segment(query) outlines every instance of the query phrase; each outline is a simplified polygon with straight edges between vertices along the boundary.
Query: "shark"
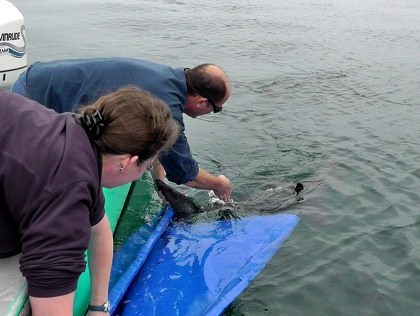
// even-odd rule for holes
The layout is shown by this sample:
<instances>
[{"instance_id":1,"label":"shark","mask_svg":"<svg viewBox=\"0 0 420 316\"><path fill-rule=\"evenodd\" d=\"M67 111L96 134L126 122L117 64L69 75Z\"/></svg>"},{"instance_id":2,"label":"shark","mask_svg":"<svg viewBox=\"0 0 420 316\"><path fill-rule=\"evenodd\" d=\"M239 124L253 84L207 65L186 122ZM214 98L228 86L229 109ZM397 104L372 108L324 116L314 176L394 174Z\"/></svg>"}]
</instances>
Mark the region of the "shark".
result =
<instances>
[{"instance_id":1,"label":"shark","mask_svg":"<svg viewBox=\"0 0 420 316\"><path fill-rule=\"evenodd\" d=\"M191 216L199 213L203 211L203 209L193 201L193 199L187 196L176 190L170 186L160 179L155 180L157 191L160 191L165 198L167 202L171 205L177 218L183 218Z\"/></svg>"},{"instance_id":2,"label":"shark","mask_svg":"<svg viewBox=\"0 0 420 316\"><path fill-rule=\"evenodd\" d=\"M212 209L211 208L207 209L203 207L201 207L191 198L178 191L160 179L155 180L157 191L161 192L161 193L174 210L175 216L178 219L182 219L190 217L199 213L202 213ZM239 218L231 207L223 207L219 209L219 217L222 219L239 219ZM293 191L293 195L296 194L296 198L294 200L298 202L303 200L303 197L299 193L305 189L302 183L297 183L297 184ZM287 197L287 201L291 198ZM259 206L261 201L259 201L258 204ZM255 208L259 208L256 205Z\"/></svg>"}]
</instances>

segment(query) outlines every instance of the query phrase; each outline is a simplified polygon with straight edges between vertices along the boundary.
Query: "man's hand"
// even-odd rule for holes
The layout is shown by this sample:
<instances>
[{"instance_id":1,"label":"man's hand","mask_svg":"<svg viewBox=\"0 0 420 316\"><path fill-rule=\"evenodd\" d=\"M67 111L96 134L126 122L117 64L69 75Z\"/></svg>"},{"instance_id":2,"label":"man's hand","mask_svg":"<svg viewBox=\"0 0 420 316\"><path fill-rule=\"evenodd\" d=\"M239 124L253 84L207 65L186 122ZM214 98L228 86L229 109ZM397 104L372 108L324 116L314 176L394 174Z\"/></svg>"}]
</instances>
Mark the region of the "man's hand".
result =
<instances>
[{"instance_id":1,"label":"man's hand","mask_svg":"<svg viewBox=\"0 0 420 316\"><path fill-rule=\"evenodd\" d=\"M225 202L228 202L231 198L232 191L232 187L231 183L229 179L223 175L220 175L217 177L220 183L218 186L218 189L213 190L217 197Z\"/></svg>"},{"instance_id":2,"label":"man's hand","mask_svg":"<svg viewBox=\"0 0 420 316\"><path fill-rule=\"evenodd\" d=\"M189 182L185 183L185 185L198 189L205 190L213 190L217 197L225 202L229 202L231 198L232 192L232 186L230 180L226 177L224 175L214 176L204 170L204 169L200 168L197 177Z\"/></svg>"}]
</instances>

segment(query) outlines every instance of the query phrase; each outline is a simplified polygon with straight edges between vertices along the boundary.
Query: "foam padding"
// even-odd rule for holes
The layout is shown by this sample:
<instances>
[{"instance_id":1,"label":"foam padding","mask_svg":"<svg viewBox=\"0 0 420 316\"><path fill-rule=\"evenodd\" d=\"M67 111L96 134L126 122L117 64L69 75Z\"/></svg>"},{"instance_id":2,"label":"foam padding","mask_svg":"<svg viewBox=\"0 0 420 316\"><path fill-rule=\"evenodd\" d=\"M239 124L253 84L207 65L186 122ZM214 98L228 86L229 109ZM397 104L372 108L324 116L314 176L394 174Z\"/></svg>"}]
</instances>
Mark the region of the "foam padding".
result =
<instances>
[{"instance_id":1,"label":"foam padding","mask_svg":"<svg viewBox=\"0 0 420 316\"><path fill-rule=\"evenodd\" d=\"M132 281L123 299L113 314L122 316L143 315L200 315L220 315L229 305L248 285L255 276L261 271L291 233L299 221L299 217L291 214L278 214L274 215L249 217L238 220L222 220L209 223L189 223L172 221L154 246L139 272Z\"/></svg>"}]
</instances>

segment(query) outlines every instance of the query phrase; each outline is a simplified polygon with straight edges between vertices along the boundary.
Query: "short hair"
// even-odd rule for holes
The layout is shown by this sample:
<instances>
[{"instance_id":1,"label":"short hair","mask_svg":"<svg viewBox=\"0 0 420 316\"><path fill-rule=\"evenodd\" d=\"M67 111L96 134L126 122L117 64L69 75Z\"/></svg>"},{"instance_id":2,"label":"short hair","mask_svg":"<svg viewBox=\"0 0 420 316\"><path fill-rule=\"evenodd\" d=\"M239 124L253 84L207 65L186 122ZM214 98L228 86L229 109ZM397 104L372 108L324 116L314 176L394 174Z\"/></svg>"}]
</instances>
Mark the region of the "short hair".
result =
<instances>
[{"instance_id":1,"label":"short hair","mask_svg":"<svg viewBox=\"0 0 420 316\"><path fill-rule=\"evenodd\" d=\"M202 97L208 98L217 104L220 104L226 96L227 90L225 79L221 76L212 74L208 69L209 66L219 67L213 64L205 63L207 64L202 64L190 69L186 69L185 74L188 83L187 86L187 94L192 95L196 95L198 91Z\"/></svg>"},{"instance_id":2,"label":"short hair","mask_svg":"<svg viewBox=\"0 0 420 316\"><path fill-rule=\"evenodd\" d=\"M119 89L115 92L105 95L92 104L81 108L80 111L82 115L94 115L98 110L101 115L104 123L104 128L96 127L92 140L103 154L129 154L133 156L138 155L140 163L154 156L158 153L169 149L176 140L179 134L179 126L173 119L170 111L168 107L164 102L148 92L133 86L128 86Z\"/></svg>"}]
</instances>

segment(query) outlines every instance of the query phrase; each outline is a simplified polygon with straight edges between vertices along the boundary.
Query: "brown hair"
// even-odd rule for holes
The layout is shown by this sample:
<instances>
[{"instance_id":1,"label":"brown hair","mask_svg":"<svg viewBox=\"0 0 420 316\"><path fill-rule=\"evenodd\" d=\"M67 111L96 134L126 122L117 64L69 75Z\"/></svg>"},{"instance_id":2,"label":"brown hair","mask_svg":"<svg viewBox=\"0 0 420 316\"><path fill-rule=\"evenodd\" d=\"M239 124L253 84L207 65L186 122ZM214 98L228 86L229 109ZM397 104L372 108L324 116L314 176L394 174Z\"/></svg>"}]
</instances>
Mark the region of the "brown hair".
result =
<instances>
[{"instance_id":1,"label":"brown hair","mask_svg":"<svg viewBox=\"0 0 420 316\"><path fill-rule=\"evenodd\" d=\"M139 156L139 161L142 162L152 157L161 151L169 149L172 146L179 134L179 129L178 125L172 118L171 112L164 102L151 94L134 86L129 86L120 89L116 92L105 95L92 104L81 108L80 111L84 118L97 117L98 111L100 119L94 121L93 131L88 132L89 136L98 147L103 154L129 154L133 156Z\"/></svg>"},{"instance_id":2,"label":"brown hair","mask_svg":"<svg viewBox=\"0 0 420 316\"><path fill-rule=\"evenodd\" d=\"M187 93L191 95L196 95L198 91L201 96L205 97L210 99L217 104L221 103L225 97L227 92L226 83L223 77L219 75L215 75L208 71L209 66L219 67L213 64L205 63L207 64L202 64L190 69L189 68L185 69L185 75L189 84L187 84Z\"/></svg>"}]
</instances>

